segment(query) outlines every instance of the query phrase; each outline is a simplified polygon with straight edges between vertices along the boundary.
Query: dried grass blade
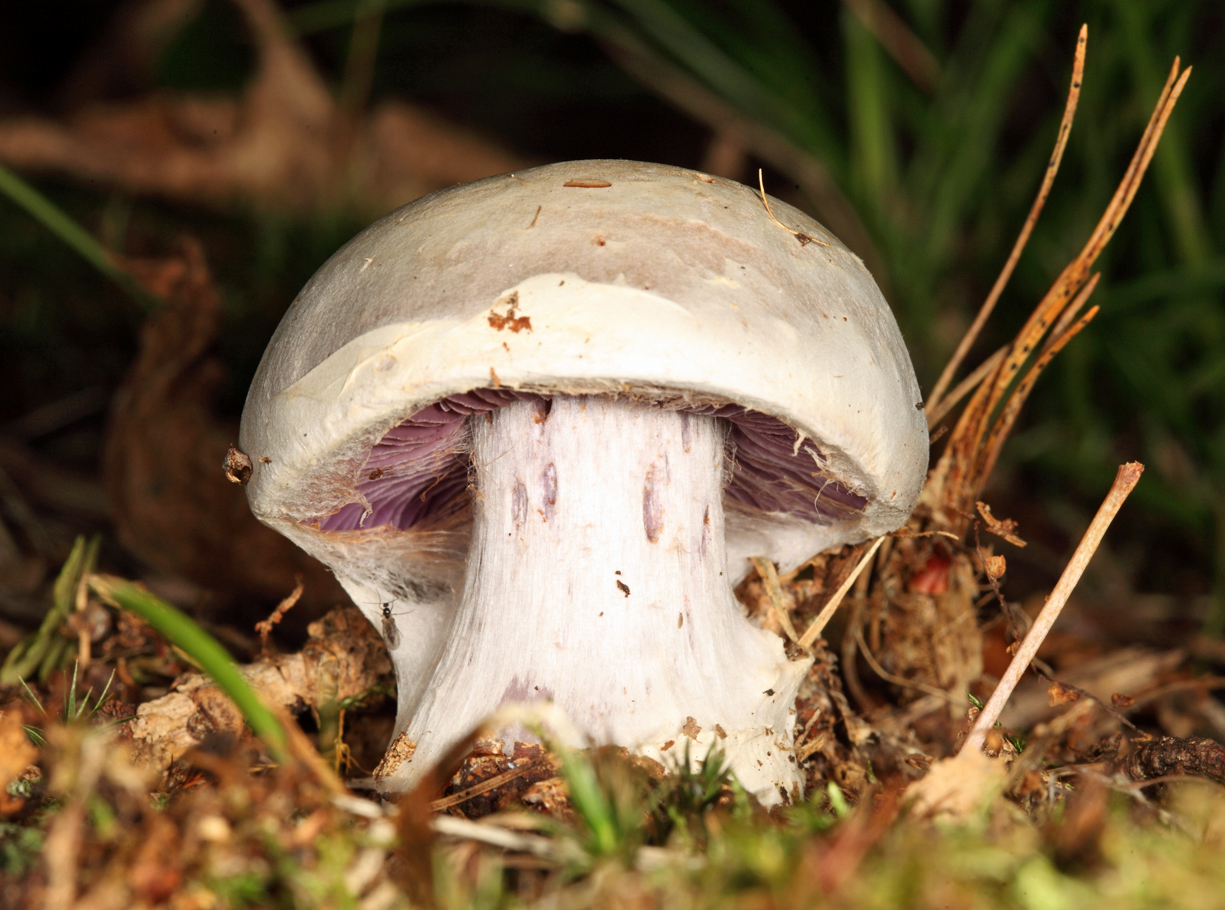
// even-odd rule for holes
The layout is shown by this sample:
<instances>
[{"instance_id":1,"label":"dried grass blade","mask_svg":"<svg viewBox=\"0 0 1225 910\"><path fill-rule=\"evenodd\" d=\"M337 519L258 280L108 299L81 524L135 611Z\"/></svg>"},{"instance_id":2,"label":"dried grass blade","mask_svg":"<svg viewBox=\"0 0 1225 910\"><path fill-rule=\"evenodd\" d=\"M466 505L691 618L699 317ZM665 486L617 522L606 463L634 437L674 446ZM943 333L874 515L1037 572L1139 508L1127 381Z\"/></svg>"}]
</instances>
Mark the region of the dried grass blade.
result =
<instances>
[{"instance_id":1,"label":"dried grass blade","mask_svg":"<svg viewBox=\"0 0 1225 910\"><path fill-rule=\"evenodd\" d=\"M967 331L944 369L929 398L927 407L929 415L933 415L942 402L944 393L995 306L1011 276L1044 206L1058 171L1075 115L1082 83L1087 41L1087 24L1082 26L1078 37L1070 86L1054 149L1051 156L1040 188L1025 222L1010 254L974 321ZM929 426L933 426L938 417L929 416Z\"/></svg>"},{"instance_id":2,"label":"dried grass blade","mask_svg":"<svg viewBox=\"0 0 1225 910\"><path fill-rule=\"evenodd\" d=\"M1063 344L1059 340L1064 336L1087 300L1096 288L1101 276L1100 272L1092 275L1073 301L1061 315L1058 321L1052 329L1050 334L1042 349L1043 355L1056 343Z\"/></svg>"},{"instance_id":3,"label":"dried grass blade","mask_svg":"<svg viewBox=\"0 0 1225 910\"><path fill-rule=\"evenodd\" d=\"M562 840L531 834L523 834L485 823L471 821L467 819L440 815L430 819L429 823L434 832L440 835L471 840L506 850L528 853L556 863L572 862L578 858L571 844Z\"/></svg>"},{"instance_id":4,"label":"dried grass blade","mask_svg":"<svg viewBox=\"0 0 1225 910\"><path fill-rule=\"evenodd\" d=\"M994 413L1023 366L1038 346L1051 323L1058 320L1070 302L1085 283L1093 263L1112 236L1133 199L1169 117L1191 71L1190 67L1178 75L1179 62L1176 58L1167 82L1123 179L1082 251L1064 270L1019 332L1003 365L997 375L988 411Z\"/></svg>"},{"instance_id":5,"label":"dried grass blade","mask_svg":"<svg viewBox=\"0 0 1225 910\"><path fill-rule=\"evenodd\" d=\"M986 441L982 447L977 466L973 473L973 483L969 486L974 490L981 490L994 467L1002 447L1038 377L1063 347L1095 317L1100 308L1095 306L1073 323L1061 336L1053 337L1009 397L991 429Z\"/></svg>"},{"instance_id":6,"label":"dried grass blade","mask_svg":"<svg viewBox=\"0 0 1225 910\"><path fill-rule=\"evenodd\" d=\"M1006 345L997 350L981 364L975 370L971 375L964 379L946 396L934 408L929 406L927 410L927 418L929 430L935 426L964 396L968 394L996 369L1008 350Z\"/></svg>"},{"instance_id":7,"label":"dried grass blade","mask_svg":"<svg viewBox=\"0 0 1225 910\"><path fill-rule=\"evenodd\" d=\"M1176 58L1169 77L1126 172L1105 211L1081 252L1064 270L1019 333L1005 371L1009 383L1050 323L1056 319L1084 283L1093 263L1112 236L1134 197L1154 152L1165 125L1191 72L1189 67L1178 76L1179 62Z\"/></svg>"},{"instance_id":8,"label":"dried grass blade","mask_svg":"<svg viewBox=\"0 0 1225 910\"><path fill-rule=\"evenodd\" d=\"M1135 196L1163 132L1167 121L1192 71L1189 67L1178 76L1179 61L1176 57L1169 77L1123 180L1081 254L1073 265L1080 265L1076 273L1080 283L1099 254L1112 237Z\"/></svg>"},{"instance_id":9,"label":"dried grass blade","mask_svg":"<svg viewBox=\"0 0 1225 910\"><path fill-rule=\"evenodd\" d=\"M440 812L478 796L496 789L538 768L537 763L528 763L501 773L450 796L434 800L429 803L430 812Z\"/></svg>"},{"instance_id":10,"label":"dried grass blade","mask_svg":"<svg viewBox=\"0 0 1225 910\"><path fill-rule=\"evenodd\" d=\"M876 540L868 551L862 558L848 577L834 594L800 639L798 643L802 648L809 649L823 630L850 589L861 573L871 561L879 548L886 538L881 537Z\"/></svg>"},{"instance_id":11,"label":"dried grass blade","mask_svg":"<svg viewBox=\"0 0 1225 910\"><path fill-rule=\"evenodd\" d=\"M795 630L789 613L786 607L779 577L774 563L766 557L751 557L750 560L757 571L773 610L781 627L790 641L796 642L798 637Z\"/></svg>"},{"instance_id":12,"label":"dried grass blade","mask_svg":"<svg viewBox=\"0 0 1225 910\"><path fill-rule=\"evenodd\" d=\"M976 454L987 431L989 412L988 405L995 382L995 376L1002 367L1002 363L993 371L988 371L988 380L981 383L958 419L937 465L931 472L921 494L921 502L932 508L938 508L962 498L965 486L964 479L976 460Z\"/></svg>"}]
</instances>

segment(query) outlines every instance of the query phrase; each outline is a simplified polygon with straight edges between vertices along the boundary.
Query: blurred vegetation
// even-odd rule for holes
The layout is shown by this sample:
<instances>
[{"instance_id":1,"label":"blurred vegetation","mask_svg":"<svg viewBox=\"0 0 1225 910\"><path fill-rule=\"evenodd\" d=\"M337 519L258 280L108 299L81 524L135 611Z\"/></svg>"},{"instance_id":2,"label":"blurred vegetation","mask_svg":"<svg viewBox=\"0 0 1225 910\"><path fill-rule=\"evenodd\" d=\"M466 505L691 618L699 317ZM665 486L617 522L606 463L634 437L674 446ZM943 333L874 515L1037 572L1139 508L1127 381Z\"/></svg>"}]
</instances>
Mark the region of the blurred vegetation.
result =
<instances>
[{"instance_id":1,"label":"blurred vegetation","mask_svg":"<svg viewBox=\"0 0 1225 910\"><path fill-rule=\"evenodd\" d=\"M369 98L398 95L425 104L532 158L633 157L696 166L719 140L743 152L741 180L766 167L767 188L828 222L874 268L903 325L923 386L929 389L1007 255L1042 176L1062 109L1077 29L1089 23L1088 59L1079 111L1059 178L1036 231L977 353L982 357L1012 332L1088 235L1124 170L1175 55L1195 69L1130 214L1101 261L1100 316L1057 360L1005 455L993 494L1023 512L1028 501L1069 536L1077 535L1120 461L1139 458L1151 468L1119 533L1138 588L1216 597L1204 621L1214 633L1225 629L1225 62L1220 52L1225 8L1210 0L974 0L852 0L812 3L795 0L315 0L286 3L287 17L340 97L355 92L354 55L370 56ZM185 228L202 237L224 288L229 324L222 349L231 374L225 407L236 414L257 359L287 301L325 257L362 225L343 210L305 222L261 211L222 216L40 180L40 187L103 240L129 253L161 250ZM138 311L8 203L0 206L0 375L7 388L0 421L86 387L112 388L130 356ZM228 2L209 0L158 61L154 81L166 89L229 91L241 86L255 64L239 18ZM2 109L14 111L56 104L55 85L106 18L94 7L77 23L16 21L4 46ZM90 460L87 427L55 443L59 456Z\"/></svg>"}]
</instances>

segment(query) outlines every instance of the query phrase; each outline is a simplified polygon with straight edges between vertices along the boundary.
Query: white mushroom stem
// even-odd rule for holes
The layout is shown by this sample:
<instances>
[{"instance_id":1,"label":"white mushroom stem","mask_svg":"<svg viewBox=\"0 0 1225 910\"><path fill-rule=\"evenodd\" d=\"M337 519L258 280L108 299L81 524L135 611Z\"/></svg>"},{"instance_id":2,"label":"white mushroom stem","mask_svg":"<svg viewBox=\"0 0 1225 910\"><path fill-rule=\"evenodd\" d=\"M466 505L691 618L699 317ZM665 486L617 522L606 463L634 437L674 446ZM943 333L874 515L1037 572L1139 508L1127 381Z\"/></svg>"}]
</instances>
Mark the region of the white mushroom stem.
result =
<instances>
[{"instance_id":1,"label":"white mushroom stem","mask_svg":"<svg viewBox=\"0 0 1225 910\"><path fill-rule=\"evenodd\" d=\"M700 760L716 738L744 786L766 804L775 803L801 781L791 749L795 696L810 662L787 660L780 638L749 623L733 594L727 572L722 501L725 442L715 419L600 398L558 396L551 401L518 401L474 422L475 522L464 587L448 643L406 731L417 751L383 786L402 790L503 703L551 699L592 743L616 743L657 759L682 757L687 739L692 761ZM506 730L507 747L525 731Z\"/></svg>"}]
</instances>

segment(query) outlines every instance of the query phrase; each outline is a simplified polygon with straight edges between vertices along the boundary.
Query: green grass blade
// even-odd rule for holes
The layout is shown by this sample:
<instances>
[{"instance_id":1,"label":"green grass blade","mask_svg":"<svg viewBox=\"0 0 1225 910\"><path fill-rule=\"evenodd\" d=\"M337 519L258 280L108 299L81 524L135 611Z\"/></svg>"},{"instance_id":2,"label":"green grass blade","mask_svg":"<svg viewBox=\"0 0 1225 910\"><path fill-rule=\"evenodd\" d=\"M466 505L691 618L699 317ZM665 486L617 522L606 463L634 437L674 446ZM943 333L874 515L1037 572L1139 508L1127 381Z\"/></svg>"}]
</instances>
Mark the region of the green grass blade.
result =
<instances>
[{"instance_id":1,"label":"green grass blade","mask_svg":"<svg viewBox=\"0 0 1225 910\"><path fill-rule=\"evenodd\" d=\"M87 543L85 536L79 536L54 583L52 590L52 604L38 630L12 649L0 670L0 684L13 684L35 675L42 678L57 668L68 646L67 642L56 636L58 628L68 617L74 606L75 594L83 576L92 570L100 544L100 537Z\"/></svg>"},{"instance_id":2,"label":"green grass blade","mask_svg":"<svg viewBox=\"0 0 1225 910\"><path fill-rule=\"evenodd\" d=\"M47 649L42 660L38 666L36 674L39 681L47 681L53 673L64 665L72 649L72 643L61 637L50 638Z\"/></svg>"},{"instance_id":3,"label":"green grass blade","mask_svg":"<svg viewBox=\"0 0 1225 910\"><path fill-rule=\"evenodd\" d=\"M796 108L819 116L822 105L819 92L818 63L814 52L801 38L798 28L772 0L733 0L720 10L701 0L664 0L663 4L674 11L749 73L776 97Z\"/></svg>"},{"instance_id":4,"label":"green grass blade","mask_svg":"<svg viewBox=\"0 0 1225 910\"><path fill-rule=\"evenodd\" d=\"M46 710L38 696L32 691L24 678L18 680L23 689L28 700L42 713L44 717L47 716Z\"/></svg>"},{"instance_id":5,"label":"green grass blade","mask_svg":"<svg viewBox=\"0 0 1225 910\"><path fill-rule=\"evenodd\" d=\"M611 855L618 846L617 826L611 801L601 786L591 761L576 750L563 748L557 751L562 763L563 776L569 788L571 804L590 831L592 852L601 856Z\"/></svg>"},{"instance_id":6,"label":"green grass blade","mask_svg":"<svg viewBox=\"0 0 1225 910\"><path fill-rule=\"evenodd\" d=\"M616 4L635 19L642 31L742 112L755 118L765 120L815 153L836 170L840 159L838 143L818 109L799 110L779 97L668 4L659 0L616 0Z\"/></svg>"},{"instance_id":7,"label":"green grass blade","mask_svg":"<svg viewBox=\"0 0 1225 910\"><path fill-rule=\"evenodd\" d=\"M1195 264L1201 263L1212 254L1210 235L1205 229L1205 222L1193 173L1192 161L1182 135L1181 117L1173 117L1167 124L1153 161L1154 179L1179 257L1184 262ZM1155 18L1170 13L1141 4L1124 2L1114 5L1121 19L1127 50L1126 59L1139 93L1150 106L1154 102L1164 76L1164 67L1157 61L1152 38Z\"/></svg>"},{"instance_id":8,"label":"green grass blade","mask_svg":"<svg viewBox=\"0 0 1225 910\"><path fill-rule=\"evenodd\" d=\"M44 748L47 744L42 729L31 725L21 725L24 731L31 742L38 748Z\"/></svg>"},{"instance_id":9,"label":"green grass blade","mask_svg":"<svg viewBox=\"0 0 1225 910\"><path fill-rule=\"evenodd\" d=\"M31 185L5 166L0 165L0 192L37 220L61 241L129 295L146 311L154 309L160 302L139 284L131 274L117 265L111 252L73 219Z\"/></svg>"},{"instance_id":10,"label":"green grass blade","mask_svg":"<svg viewBox=\"0 0 1225 910\"><path fill-rule=\"evenodd\" d=\"M131 582L108 576L93 575L90 580L90 587L104 600L141 617L168 641L188 654L221 689L233 700L254 732L263 742L275 760L284 763L289 757L287 734L276 717L244 679L230 655L215 639L182 612Z\"/></svg>"},{"instance_id":11,"label":"green grass blade","mask_svg":"<svg viewBox=\"0 0 1225 910\"><path fill-rule=\"evenodd\" d=\"M79 663L74 662L71 682L65 694L65 700L63 716L66 722L70 722L76 719L77 708L76 697L76 691L78 680Z\"/></svg>"},{"instance_id":12,"label":"green grass blade","mask_svg":"<svg viewBox=\"0 0 1225 910\"><path fill-rule=\"evenodd\" d=\"M842 14L844 40L847 62L848 116L850 129L851 153L848 159L849 179L860 198L874 200L877 207L885 207L895 199L899 178L898 159L891 107L891 75L880 46L859 20L844 10Z\"/></svg>"},{"instance_id":13,"label":"green grass blade","mask_svg":"<svg viewBox=\"0 0 1225 910\"><path fill-rule=\"evenodd\" d=\"M830 805L835 816L840 819L846 818L851 813L851 808L841 788L833 781L828 781L826 791Z\"/></svg>"},{"instance_id":14,"label":"green grass blade","mask_svg":"<svg viewBox=\"0 0 1225 910\"><path fill-rule=\"evenodd\" d=\"M52 610L65 616L72 609L75 592L87 557L88 545L84 536L78 536L69 555L53 585L52 592Z\"/></svg>"},{"instance_id":15,"label":"green grass blade","mask_svg":"<svg viewBox=\"0 0 1225 910\"><path fill-rule=\"evenodd\" d=\"M362 0L317 0L314 2L304 4L284 14L284 18L291 30L300 36L308 35L339 28L352 26L358 15L358 10ZM385 0L382 9L386 13L401 9L443 2L443 0Z\"/></svg>"}]
</instances>

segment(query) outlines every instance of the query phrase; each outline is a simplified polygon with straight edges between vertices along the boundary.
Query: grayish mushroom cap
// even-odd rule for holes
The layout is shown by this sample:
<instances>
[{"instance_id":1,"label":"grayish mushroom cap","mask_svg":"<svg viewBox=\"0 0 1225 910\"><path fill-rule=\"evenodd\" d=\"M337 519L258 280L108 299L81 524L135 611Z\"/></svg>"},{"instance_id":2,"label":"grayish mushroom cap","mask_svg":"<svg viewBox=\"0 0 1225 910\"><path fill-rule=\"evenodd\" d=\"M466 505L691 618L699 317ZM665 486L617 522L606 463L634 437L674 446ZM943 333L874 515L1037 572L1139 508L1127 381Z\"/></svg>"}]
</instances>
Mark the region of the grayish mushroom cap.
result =
<instances>
[{"instance_id":1,"label":"grayish mushroom cap","mask_svg":"<svg viewBox=\"0 0 1225 910\"><path fill-rule=\"evenodd\" d=\"M356 236L319 270L286 313L257 371L243 414L240 444L254 465L247 491L253 513L331 565L339 576L369 574L393 552L405 556L405 572L453 584L463 534L437 546L415 531L392 534L369 529L366 542L320 530L318 520L362 498L358 489L372 446L408 417L449 396L487 388L543 394L614 394L696 407L734 404L776 418L814 443L820 454L813 470L862 500L862 506L816 522L783 512L728 512L728 548L733 573L744 573L748 556L765 555L788 567L827 547L877 536L901 526L918 498L928 462L928 435L912 366L894 317L863 262L810 217L773 199L774 222L754 189L677 167L613 160L552 164L440 191L397 210ZM385 583L366 580L363 592ZM436 550L438 559L413 559Z\"/></svg>"}]
</instances>

